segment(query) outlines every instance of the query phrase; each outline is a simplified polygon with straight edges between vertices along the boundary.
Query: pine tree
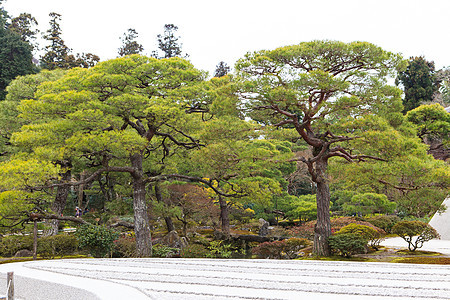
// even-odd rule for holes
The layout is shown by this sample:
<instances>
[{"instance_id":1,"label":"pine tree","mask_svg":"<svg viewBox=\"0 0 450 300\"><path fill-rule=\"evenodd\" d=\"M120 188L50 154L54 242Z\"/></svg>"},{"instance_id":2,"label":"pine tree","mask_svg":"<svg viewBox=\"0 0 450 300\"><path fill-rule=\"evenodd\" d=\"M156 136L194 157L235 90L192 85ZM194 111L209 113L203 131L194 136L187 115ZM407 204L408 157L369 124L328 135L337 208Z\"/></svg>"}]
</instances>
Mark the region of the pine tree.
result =
<instances>
[{"instance_id":1,"label":"pine tree","mask_svg":"<svg viewBox=\"0 0 450 300\"><path fill-rule=\"evenodd\" d=\"M399 73L396 82L397 84L401 83L403 85L405 96L403 100L404 109L404 113L418 107L426 102L431 102L435 93L439 90L439 83L436 76L434 61L428 61L422 56L418 57L411 57L407 69L404 71Z\"/></svg>"},{"instance_id":2,"label":"pine tree","mask_svg":"<svg viewBox=\"0 0 450 300\"><path fill-rule=\"evenodd\" d=\"M41 66L45 69L52 70L56 68L68 68L67 63L67 58L71 50L70 48L66 46L64 41L61 37L61 29L59 23L61 20L61 15L57 13L53 12L48 15L51 17L50 24L50 29L46 31L46 35L45 33L43 38L50 42L50 45L45 47L46 52L41 58Z\"/></svg>"},{"instance_id":3,"label":"pine tree","mask_svg":"<svg viewBox=\"0 0 450 300\"><path fill-rule=\"evenodd\" d=\"M164 24L164 34L157 34L158 44L158 48L163 52L163 56L159 56L157 52L153 52L153 56L159 58L182 57L182 44L178 41L180 37L175 35L178 29L178 27L173 24ZM189 57L186 53L183 57Z\"/></svg>"},{"instance_id":4,"label":"pine tree","mask_svg":"<svg viewBox=\"0 0 450 300\"><path fill-rule=\"evenodd\" d=\"M143 46L136 41L136 39L138 35L137 31L135 29L129 28L126 33L124 33L122 38L120 38L122 42L122 46L120 47L118 52L119 56L124 56L134 54L138 54L142 52L143 50Z\"/></svg>"},{"instance_id":5,"label":"pine tree","mask_svg":"<svg viewBox=\"0 0 450 300\"><path fill-rule=\"evenodd\" d=\"M214 77L222 77L228 74L229 73L231 68L224 62L222 60L216 67L214 75Z\"/></svg>"}]
</instances>

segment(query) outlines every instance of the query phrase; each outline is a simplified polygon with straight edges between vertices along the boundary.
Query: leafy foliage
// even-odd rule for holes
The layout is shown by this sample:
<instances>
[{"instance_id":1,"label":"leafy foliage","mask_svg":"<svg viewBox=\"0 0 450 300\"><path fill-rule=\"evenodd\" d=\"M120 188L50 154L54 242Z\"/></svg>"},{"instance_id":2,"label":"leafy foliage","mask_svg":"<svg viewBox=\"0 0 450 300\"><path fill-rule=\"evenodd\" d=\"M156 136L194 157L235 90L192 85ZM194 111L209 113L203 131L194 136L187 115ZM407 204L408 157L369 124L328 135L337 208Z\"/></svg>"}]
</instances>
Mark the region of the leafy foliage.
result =
<instances>
[{"instance_id":1,"label":"leafy foliage","mask_svg":"<svg viewBox=\"0 0 450 300\"><path fill-rule=\"evenodd\" d=\"M363 216L376 213L393 213L396 206L396 204L392 202L388 201L387 196L383 194L371 193L365 193L361 194L354 194L350 201L343 204L343 210L348 214L356 214L359 216Z\"/></svg>"},{"instance_id":2,"label":"leafy foliage","mask_svg":"<svg viewBox=\"0 0 450 300\"><path fill-rule=\"evenodd\" d=\"M116 231L107 228L103 226L98 226L87 224L81 226L77 228L76 235L80 248L85 248L89 250L91 255L95 257L104 257L111 253L114 245L114 241L120 236Z\"/></svg>"},{"instance_id":3,"label":"leafy foliage","mask_svg":"<svg viewBox=\"0 0 450 300\"><path fill-rule=\"evenodd\" d=\"M221 61L216 67L214 74L214 77L222 77L226 75L230 72L231 69L225 62Z\"/></svg>"},{"instance_id":4,"label":"leafy foliage","mask_svg":"<svg viewBox=\"0 0 450 300\"><path fill-rule=\"evenodd\" d=\"M391 233L392 227L401 220L398 216L394 215L378 215L366 219L368 222L377 227L382 229L387 233Z\"/></svg>"},{"instance_id":5,"label":"leafy foliage","mask_svg":"<svg viewBox=\"0 0 450 300\"><path fill-rule=\"evenodd\" d=\"M86 68L94 66L100 59L98 56L90 53L77 54L76 57L74 55L70 54L71 50L65 43L61 36L62 35L61 28L59 24L61 20L61 15L57 13L53 12L49 14L50 18L50 29L48 29L44 35L44 37L50 44L45 47L45 52L40 61L42 68L50 70L53 70L57 68L68 69L76 67L82 67Z\"/></svg>"},{"instance_id":6,"label":"leafy foliage","mask_svg":"<svg viewBox=\"0 0 450 300\"><path fill-rule=\"evenodd\" d=\"M437 81L434 62L427 61L423 56L418 57L411 57L406 70L399 72L396 82L398 83L402 83L405 93L405 97L403 101L404 107L404 112L412 110L425 102L432 101L434 93L438 90L439 84Z\"/></svg>"},{"instance_id":7,"label":"leafy foliage","mask_svg":"<svg viewBox=\"0 0 450 300\"><path fill-rule=\"evenodd\" d=\"M5 236L1 238L0 243L0 256L5 257L10 257L14 256L17 251L26 249L31 251L33 248L33 239L32 235L23 236L21 235L12 235L8 236Z\"/></svg>"},{"instance_id":8,"label":"leafy foliage","mask_svg":"<svg viewBox=\"0 0 450 300\"><path fill-rule=\"evenodd\" d=\"M342 233L344 234L339 234L328 237L328 242L330 247L333 252L345 257L351 257L352 255L365 252L365 247L367 243L367 240L363 238L363 237L356 233Z\"/></svg>"},{"instance_id":9,"label":"leafy foliage","mask_svg":"<svg viewBox=\"0 0 450 300\"><path fill-rule=\"evenodd\" d=\"M410 251L414 251L417 249L422 247L424 243L430 240L435 238L439 238L437 231L428 224L420 221L401 221L394 225L392 229L392 233L398 235L408 243L408 248Z\"/></svg>"},{"instance_id":10,"label":"leafy foliage","mask_svg":"<svg viewBox=\"0 0 450 300\"><path fill-rule=\"evenodd\" d=\"M163 52L163 56L160 57L162 58L181 57L182 51L182 44L178 42L180 37L175 35L179 28L173 24L164 24L164 33L157 35L158 44L158 48ZM157 53L152 54L156 57L159 57Z\"/></svg>"},{"instance_id":11,"label":"leafy foliage","mask_svg":"<svg viewBox=\"0 0 450 300\"><path fill-rule=\"evenodd\" d=\"M138 34L135 29L130 28L123 36L121 39L122 43L122 46L120 47L118 52L119 56L123 56L135 54L140 54L143 50L143 46L136 41Z\"/></svg>"},{"instance_id":12,"label":"leafy foliage","mask_svg":"<svg viewBox=\"0 0 450 300\"><path fill-rule=\"evenodd\" d=\"M169 247L165 245L159 244L157 244L153 246L153 252L152 256L155 257L159 257L163 258L172 257L175 255L179 255L178 254L180 250L181 249Z\"/></svg>"},{"instance_id":13,"label":"leafy foliage","mask_svg":"<svg viewBox=\"0 0 450 300\"><path fill-rule=\"evenodd\" d=\"M74 235L64 234L60 234L56 235L50 236L45 236L38 239L38 245L37 252L43 257L52 259L58 256L62 257L65 255L72 255L77 251L78 247L78 243L76 238Z\"/></svg>"},{"instance_id":14,"label":"leafy foliage","mask_svg":"<svg viewBox=\"0 0 450 300\"><path fill-rule=\"evenodd\" d=\"M376 249L379 245L383 238L386 234L382 229L377 228L377 230L371 227L365 225L355 224L353 223L346 226L345 226L335 233L337 235L351 233L357 234L368 242L370 242L369 244Z\"/></svg>"},{"instance_id":15,"label":"leafy foliage","mask_svg":"<svg viewBox=\"0 0 450 300\"><path fill-rule=\"evenodd\" d=\"M441 140L448 149L450 140L449 133L450 135L450 115L441 105L437 104L432 104L430 105L422 105L412 110L408 111L406 115L406 119L410 122L414 123L417 127L418 131L418 135L423 141L425 138L437 140Z\"/></svg>"},{"instance_id":16,"label":"leafy foliage","mask_svg":"<svg viewBox=\"0 0 450 300\"><path fill-rule=\"evenodd\" d=\"M23 75L31 74L35 72L35 67L32 62L32 48L28 43L22 40L20 35L0 25L0 100L4 100L6 96L6 88L12 80L18 76Z\"/></svg>"}]
</instances>

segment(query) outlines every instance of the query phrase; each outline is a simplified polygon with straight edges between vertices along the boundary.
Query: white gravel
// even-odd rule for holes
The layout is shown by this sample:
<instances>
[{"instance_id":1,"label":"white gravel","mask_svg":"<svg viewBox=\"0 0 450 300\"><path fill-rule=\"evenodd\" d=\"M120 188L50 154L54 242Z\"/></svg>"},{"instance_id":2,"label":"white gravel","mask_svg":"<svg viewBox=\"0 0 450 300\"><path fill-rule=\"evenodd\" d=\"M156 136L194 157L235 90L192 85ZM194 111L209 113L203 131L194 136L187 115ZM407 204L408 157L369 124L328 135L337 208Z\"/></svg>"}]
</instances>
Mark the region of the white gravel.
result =
<instances>
[{"instance_id":1,"label":"white gravel","mask_svg":"<svg viewBox=\"0 0 450 300\"><path fill-rule=\"evenodd\" d=\"M450 266L373 263L309 261L267 260L170 259L169 259L96 259L54 260L7 264L0 266L3 284L2 293L6 290L6 272L14 271L16 279L15 290L17 298L26 300L53 299L63 300L120 299L254 299L318 299L450 299Z\"/></svg>"}]
</instances>

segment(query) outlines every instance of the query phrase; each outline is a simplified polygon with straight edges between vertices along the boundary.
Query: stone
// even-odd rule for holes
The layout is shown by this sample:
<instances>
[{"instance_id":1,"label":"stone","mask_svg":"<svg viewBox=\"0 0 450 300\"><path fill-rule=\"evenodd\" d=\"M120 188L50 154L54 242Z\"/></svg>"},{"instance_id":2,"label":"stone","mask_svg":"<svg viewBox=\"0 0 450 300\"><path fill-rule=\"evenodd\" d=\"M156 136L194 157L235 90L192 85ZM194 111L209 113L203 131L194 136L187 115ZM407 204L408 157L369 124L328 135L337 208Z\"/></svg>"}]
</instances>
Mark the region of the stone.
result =
<instances>
[{"instance_id":1,"label":"stone","mask_svg":"<svg viewBox=\"0 0 450 300\"><path fill-rule=\"evenodd\" d=\"M13 256L16 257L32 257L33 255L32 251L25 249L23 249L16 252L17 253Z\"/></svg>"},{"instance_id":2,"label":"stone","mask_svg":"<svg viewBox=\"0 0 450 300\"><path fill-rule=\"evenodd\" d=\"M174 248L181 248L187 246L187 239L183 237L184 238L180 238L180 237L177 232L178 231L170 231L166 236L161 239L161 244L163 244L169 247Z\"/></svg>"},{"instance_id":3,"label":"stone","mask_svg":"<svg viewBox=\"0 0 450 300\"><path fill-rule=\"evenodd\" d=\"M261 218L260 217L259 222L261 226L259 230L259 236L264 237L268 235L269 233L269 222L265 221L265 220Z\"/></svg>"}]
</instances>

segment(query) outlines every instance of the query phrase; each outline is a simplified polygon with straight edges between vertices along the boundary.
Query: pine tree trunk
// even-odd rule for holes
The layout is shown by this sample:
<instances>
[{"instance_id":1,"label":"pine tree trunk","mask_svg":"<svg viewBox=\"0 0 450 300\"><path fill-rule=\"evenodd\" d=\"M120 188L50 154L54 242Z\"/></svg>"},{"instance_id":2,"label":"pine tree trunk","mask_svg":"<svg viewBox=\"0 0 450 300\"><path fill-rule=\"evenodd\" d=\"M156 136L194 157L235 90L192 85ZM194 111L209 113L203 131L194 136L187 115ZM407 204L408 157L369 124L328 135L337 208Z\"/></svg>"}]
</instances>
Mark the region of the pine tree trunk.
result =
<instances>
[{"instance_id":1,"label":"pine tree trunk","mask_svg":"<svg viewBox=\"0 0 450 300\"><path fill-rule=\"evenodd\" d=\"M52 205L52 210L56 215L61 216L65 208L70 188L69 186L58 186L56 194L54 201ZM49 236L58 234L60 221L55 219L50 221L50 229L46 230L44 235ZM69 170L62 174L61 182L68 182L71 178L71 171Z\"/></svg>"},{"instance_id":2,"label":"pine tree trunk","mask_svg":"<svg viewBox=\"0 0 450 300\"><path fill-rule=\"evenodd\" d=\"M152 250L151 235L147 208L145 183L143 179L142 166L143 157L142 154L135 154L131 156L131 163L133 167L137 172L137 174L133 174L133 197L134 219L134 225L136 241L136 249L138 257L150 257L152 254Z\"/></svg>"},{"instance_id":3,"label":"pine tree trunk","mask_svg":"<svg viewBox=\"0 0 450 300\"><path fill-rule=\"evenodd\" d=\"M219 195L220 216L221 223L221 227L222 231L226 236L230 236L230 226L229 213L228 206L225 199L223 199L223 197Z\"/></svg>"},{"instance_id":4,"label":"pine tree trunk","mask_svg":"<svg viewBox=\"0 0 450 300\"><path fill-rule=\"evenodd\" d=\"M326 172L327 168L327 160L320 161L319 159L316 164L316 172L319 176L316 177L317 190L316 194L317 208L317 222L315 228L313 251L314 254L320 256L330 256L330 251L328 243L328 238L331 234L331 225L329 207L330 209L330 197L329 184L327 178Z\"/></svg>"}]
</instances>

